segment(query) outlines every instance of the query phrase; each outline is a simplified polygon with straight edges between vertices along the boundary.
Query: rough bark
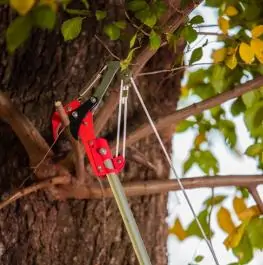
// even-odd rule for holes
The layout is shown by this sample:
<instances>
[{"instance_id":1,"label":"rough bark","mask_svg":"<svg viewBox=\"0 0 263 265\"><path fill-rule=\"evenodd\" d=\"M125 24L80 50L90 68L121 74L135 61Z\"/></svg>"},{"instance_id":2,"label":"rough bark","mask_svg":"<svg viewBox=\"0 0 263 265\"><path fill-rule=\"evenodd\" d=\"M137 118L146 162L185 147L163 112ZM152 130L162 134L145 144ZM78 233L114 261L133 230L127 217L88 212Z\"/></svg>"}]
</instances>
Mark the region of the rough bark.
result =
<instances>
[{"instance_id":1,"label":"rough bark","mask_svg":"<svg viewBox=\"0 0 263 265\"><path fill-rule=\"evenodd\" d=\"M0 211L0 263L7 265L32 265L111 264L118 265L137 264L135 256L115 203L112 199L105 199L106 211L105 217L103 201L93 200L78 200L54 201L41 190L12 204ZM78 39L70 43L64 43L59 31L50 33L36 31L26 45L13 56L6 54L4 40L0 39L0 70L1 90L8 92L13 102L34 124L48 142L52 143L50 120L55 100L67 102L76 97L78 92L82 87L106 61L112 59L107 51L95 38L94 34L100 32L100 28L94 19L89 19L84 22L82 34ZM166 249L167 228L165 223L167 195L152 195L130 199L132 209L150 255L153 264L167 264ZM29 166L29 161L26 151L10 127L0 120L0 194L4 195L34 180L33 170ZM138 79L142 94L154 118L167 114L176 108L179 86L179 76L172 74L163 74L156 77ZM145 159L155 165L155 170L130 160L121 176L122 181L158 179L168 178L169 170L158 145L154 137L149 137L132 146L145 155ZM146 121L135 95L131 92L129 103L129 118L128 123L130 131ZM146 65L146 70L170 67L176 57L163 47L152 60ZM125 16L117 2L106 4L99 0L100 6L107 9L112 17L121 19ZM116 126L116 112L102 133L110 140L114 141ZM8 8L1 8L0 13L1 32L13 16ZM54 152L60 156L70 149L68 142L62 139L54 148ZM125 56L125 47L117 42L107 44L114 53L121 57ZM163 135L169 148L173 128L171 126ZM105 236L103 230L105 224Z\"/></svg>"}]
</instances>

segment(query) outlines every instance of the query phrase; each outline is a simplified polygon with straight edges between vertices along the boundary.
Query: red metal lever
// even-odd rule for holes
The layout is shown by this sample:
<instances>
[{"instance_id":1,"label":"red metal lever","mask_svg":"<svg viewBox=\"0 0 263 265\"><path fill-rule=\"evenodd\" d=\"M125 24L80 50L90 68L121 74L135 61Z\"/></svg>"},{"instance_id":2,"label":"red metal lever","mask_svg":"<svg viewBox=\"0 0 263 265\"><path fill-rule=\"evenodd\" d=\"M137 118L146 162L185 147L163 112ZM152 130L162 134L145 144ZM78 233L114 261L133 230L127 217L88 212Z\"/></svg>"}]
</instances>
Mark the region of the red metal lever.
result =
<instances>
[{"instance_id":1,"label":"red metal lever","mask_svg":"<svg viewBox=\"0 0 263 265\"><path fill-rule=\"evenodd\" d=\"M123 156L113 157L108 143L106 139L102 138L96 138L93 123L93 114L90 110L84 118L81 123L78 131L78 135L85 148L86 153L88 157L92 168L95 175L101 177L105 176L106 174L113 173L118 173L124 168L125 162ZM58 131L61 126L61 122L59 114L55 112L52 117L52 127L54 140L58 137ZM71 113L75 110L80 106L80 101L75 100L70 103L64 107L67 114ZM113 169L105 167L105 161L111 160L114 168Z\"/></svg>"}]
</instances>

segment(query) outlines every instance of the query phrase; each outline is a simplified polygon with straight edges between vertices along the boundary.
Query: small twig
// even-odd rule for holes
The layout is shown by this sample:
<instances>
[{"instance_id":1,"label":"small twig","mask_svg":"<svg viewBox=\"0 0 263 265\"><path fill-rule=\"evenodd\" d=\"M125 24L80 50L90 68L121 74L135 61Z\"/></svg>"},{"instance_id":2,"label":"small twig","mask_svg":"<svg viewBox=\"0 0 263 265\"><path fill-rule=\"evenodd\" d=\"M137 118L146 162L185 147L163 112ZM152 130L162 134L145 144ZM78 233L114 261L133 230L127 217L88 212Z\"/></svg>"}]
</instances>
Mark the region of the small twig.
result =
<instances>
[{"instance_id":1,"label":"small twig","mask_svg":"<svg viewBox=\"0 0 263 265\"><path fill-rule=\"evenodd\" d=\"M68 129L66 129L67 135L72 144L73 150L75 157L74 161L76 172L77 177L80 182L80 183L84 183L85 179L85 173L84 156L84 152L82 151L82 147L79 141L75 140ZM56 109L58 112L60 116L64 128L66 128L69 126L70 122L68 116L65 111L60 101L56 101L55 104Z\"/></svg>"},{"instance_id":2,"label":"small twig","mask_svg":"<svg viewBox=\"0 0 263 265\"><path fill-rule=\"evenodd\" d=\"M4 201L0 202L0 210L17 200L23 197L39 190L49 188L54 186L55 185L64 184L62 185L69 184L70 182L70 177L66 176L59 176L54 178L42 181L36 184L30 186L23 189L19 190L5 199Z\"/></svg>"},{"instance_id":3,"label":"small twig","mask_svg":"<svg viewBox=\"0 0 263 265\"><path fill-rule=\"evenodd\" d=\"M62 128L60 132L58 133L58 137L53 141L52 145L51 145L46 153L36 166L32 167L34 169L33 173L36 173L37 170L40 166L45 160L49 154L52 150L52 149L58 140L60 135L62 134L65 128L66 127ZM21 187L22 187L27 179L26 178L20 186Z\"/></svg>"},{"instance_id":4,"label":"small twig","mask_svg":"<svg viewBox=\"0 0 263 265\"><path fill-rule=\"evenodd\" d=\"M134 23L133 23L132 19L131 19L125 9L125 15L126 17L130 22L132 26L143 33L144 35L149 36L150 36L150 34L146 32L140 27L138 26Z\"/></svg>"},{"instance_id":5,"label":"small twig","mask_svg":"<svg viewBox=\"0 0 263 265\"><path fill-rule=\"evenodd\" d=\"M131 147L128 148L131 152L132 153L128 152L127 154L128 158L135 161L144 166L152 170L157 173L157 169L156 168L151 162L147 160L144 154L143 154L138 150L134 147L129 146Z\"/></svg>"},{"instance_id":6,"label":"small twig","mask_svg":"<svg viewBox=\"0 0 263 265\"><path fill-rule=\"evenodd\" d=\"M263 203L257 189L257 185L252 185L248 187L248 189L250 192L258 207L262 214L263 214Z\"/></svg>"},{"instance_id":7,"label":"small twig","mask_svg":"<svg viewBox=\"0 0 263 265\"><path fill-rule=\"evenodd\" d=\"M180 66L175 68L167 69L158 70L149 72L145 72L138 74L138 77L141 76L153 75L157 74L173 72L184 69L196 66L207 65L212 65L215 63L196 63L198 64L186 65Z\"/></svg>"},{"instance_id":8,"label":"small twig","mask_svg":"<svg viewBox=\"0 0 263 265\"><path fill-rule=\"evenodd\" d=\"M200 35L205 35L216 36L229 37L225 35L225 34L213 32L196 32Z\"/></svg>"},{"instance_id":9,"label":"small twig","mask_svg":"<svg viewBox=\"0 0 263 265\"><path fill-rule=\"evenodd\" d=\"M202 25L194 26L196 28L201 28L214 27L219 27L218 24L210 24L206 25Z\"/></svg>"},{"instance_id":10,"label":"small twig","mask_svg":"<svg viewBox=\"0 0 263 265\"><path fill-rule=\"evenodd\" d=\"M119 61L121 60L118 56L114 54L106 44L96 35L95 36L95 37L103 46L110 54L111 56Z\"/></svg>"},{"instance_id":11,"label":"small twig","mask_svg":"<svg viewBox=\"0 0 263 265\"><path fill-rule=\"evenodd\" d=\"M212 202L211 208L209 212L208 218L209 232L209 236L208 238L210 239L208 239L212 247L213 247L212 238L212 234L211 221L212 213L214 206L214 202L213 204ZM212 186L211 193L212 193L211 200L213 202L215 193L214 194L214 189Z\"/></svg>"}]
</instances>

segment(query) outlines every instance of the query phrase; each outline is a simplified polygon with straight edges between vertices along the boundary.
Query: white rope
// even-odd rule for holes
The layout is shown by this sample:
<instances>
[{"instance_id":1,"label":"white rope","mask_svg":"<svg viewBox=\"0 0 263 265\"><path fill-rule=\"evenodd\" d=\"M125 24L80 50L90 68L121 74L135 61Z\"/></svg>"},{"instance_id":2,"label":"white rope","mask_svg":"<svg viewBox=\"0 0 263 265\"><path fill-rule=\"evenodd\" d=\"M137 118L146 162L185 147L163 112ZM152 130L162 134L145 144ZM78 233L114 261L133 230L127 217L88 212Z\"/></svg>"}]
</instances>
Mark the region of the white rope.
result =
<instances>
[{"instance_id":1,"label":"white rope","mask_svg":"<svg viewBox=\"0 0 263 265\"><path fill-rule=\"evenodd\" d=\"M116 150L116 157L117 157L119 153L119 149L120 135L121 122L122 106L122 102L123 86L123 80L121 80L120 90L119 101L118 116L117 129L117 133Z\"/></svg>"},{"instance_id":2,"label":"white rope","mask_svg":"<svg viewBox=\"0 0 263 265\"><path fill-rule=\"evenodd\" d=\"M146 107L139 91L137 87L133 78L131 76L130 80L135 91L147 117L152 128L155 134L164 153L167 161L169 164L177 180L181 190L190 209L194 217L206 243L210 250L212 255L215 262L215 264L220 265L215 253L213 247L209 241L201 224L194 210L190 200L182 183L174 167L171 159L167 151L152 119Z\"/></svg>"},{"instance_id":3,"label":"white rope","mask_svg":"<svg viewBox=\"0 0 263 265\"><path fill-rule=\"evenodd\" d=\"M127 109L128 105L128 99L129 85L125 85L124 88L124 97L123 95L124 99L123 98L124 106L124 117L123 134L123 149L122 154L125 159L126 149L126 141L127 125L127 117L128 107Z\"/></svg>"}]
</instances>

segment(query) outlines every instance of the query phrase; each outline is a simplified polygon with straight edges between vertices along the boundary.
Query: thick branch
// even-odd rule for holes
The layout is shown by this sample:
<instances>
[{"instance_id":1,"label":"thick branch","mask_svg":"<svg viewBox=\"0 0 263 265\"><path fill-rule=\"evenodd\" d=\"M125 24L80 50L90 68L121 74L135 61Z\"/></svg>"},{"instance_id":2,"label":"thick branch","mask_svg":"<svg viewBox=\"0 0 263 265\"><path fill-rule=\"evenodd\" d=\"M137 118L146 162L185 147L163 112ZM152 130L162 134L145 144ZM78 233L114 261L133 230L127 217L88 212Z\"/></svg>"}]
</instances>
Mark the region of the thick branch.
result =
<instances>
[{"instance_id":1,"label":"thick branch","mask_svg":"<svg viewBox=\"0 0 263 265\"><path fill-rule=\"evenodd\" d=\"M10 125L24 146L29 156L32 167L39 163L48 151L52 156L52 151L49 150L49 146L34 126L29 120L26 116L17 109L15 107L11 101L4 93L0 91L0 118L2 119Z\"/></svg>"},{"instance_id":2,"label":"thick branch","mask_svg":"<svg viewBox=\"0 0 263 265\"><path fill-rule=\"evenodd\" d=\"M263 175L231 175L227 176L202 177L186 178L180 180L185 188L186 189L207 188L218 187L236 186L241 187L248 187L252 184L256 186L256 185L263 184ZM161 180L145 181L126 183L124 185L125 192L127 196L143 196L157 194L166 193L170 191L177 191L181 189L176 179L172 180ZM103 194L106 197L112 197L112 193L110 187L105 187L103 193L99 187L95 188L77 187L77 190L72 189L71 197L81 199L88 198L92 198L96 199L103 198Z\"/></svg>"},{"instance_id":3,"label":"thick branch","mask_svg":"<svg viewBox=\"0 0 263 265\"><path fill-rule=\"evenodd\" d=\"M100 111L96 118L95 126L95 130L98 135L112 115L118 104L118 97L119 93L115 92L110 94L103 107ZM149 60L154 56L157 51L153 50L146 46L136 57L134 61L134 65L131 70L134 79L136 79L138 75L144 67ZM196 6L191 3L184 11L183 13L176 13L173 18L167 21L163 27L163 32L168 33L172 33L179 28L179 26L183 23L185 19L188 15ZM118 87L113 90L118 91Z\"/></svg>"},{"instance_id":4,"label":"thick branch","mask_svg":"<svg viewBox=\"0 0 263 265\"><path fill-rule=\"evenodd\" d=\"M18 191L8 197L2 202L0 204L0 210L17 200L23 197L39 190L48 188L53 187L54 187L54 185L64 184L69 184L70 182L70 177L66 176L60 176L47 180L42 181L38 183L25 188Z\"/></svg>"},{"instance_id":5,"label":"thick branch","mask_svg":"<svg viewBox=\"0 0 263 265\"><path fill-rule=\"evenodd\" d=\"M263 85L263 76L255 78L254 80L249 81L244 84L237 86L233 89L222 93L218 95L203 101L199 103L193 104L185 108L176 111L165 117L158 120L155 124L158 130L162 130L173 124L177 122L185 119L190 116L198 114L206 110L214 107L239 96L254 89L256 89ZM153 133L153 132L149 123L146 123L130 134L127 138L126 145L129 146L146 137Z\"/></svg>"},{"instance_id":6,"label":"thick branch","mask_svg":"<svg viewBox=\"0 0 263 265\"><path fill-rule=\"evenodd\" d=\"M40 182L17 192L9 197L4 201L0 203L0 209L1 209L20 198L38 190L52 187L59 184L64 185L57 190L58 198L63 199L71 198L78 199L94 199L109 198L113 197L110 187L105 187L103 192L100 187L85 187L84 185L72 184L68 185L72 179L68 176L64 176L62 177L58 177ZM185 189L209 188L233 186L244 187L248 188L263 184L263 175L227 175L229 176L199 177L180 179ZM128 197L137 196L143 196L166 193L170 191L177 191L181 189L176 179L171 180L158 180L148 181L132 182L123 184L125 192Z\"/></svg>"}]
</instances>

